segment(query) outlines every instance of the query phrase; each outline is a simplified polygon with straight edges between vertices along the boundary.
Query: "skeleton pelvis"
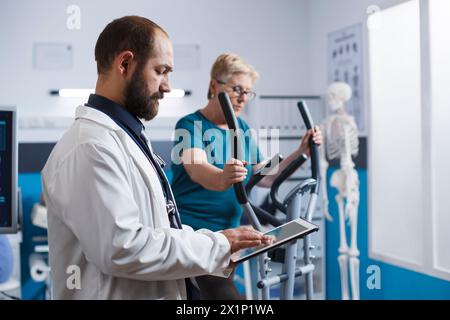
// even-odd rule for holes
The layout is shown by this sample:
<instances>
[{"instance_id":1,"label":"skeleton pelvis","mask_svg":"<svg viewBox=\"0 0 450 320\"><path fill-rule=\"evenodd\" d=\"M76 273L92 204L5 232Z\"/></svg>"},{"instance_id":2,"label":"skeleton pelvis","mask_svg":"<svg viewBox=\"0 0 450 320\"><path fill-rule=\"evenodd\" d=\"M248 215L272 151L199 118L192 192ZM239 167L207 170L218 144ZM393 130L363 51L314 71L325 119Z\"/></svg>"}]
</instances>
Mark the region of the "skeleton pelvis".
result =
<instances>
[{"instance_id":1,"label":"skeleton pelvis","mask_svg":"<svg viewBox=\"0 0 450 320\"><path fill-rule=\"evenodd\" d=\"M349 195L347 191L351 191L351 190L359 187L359 180L358 175L356 170L352 168L346 169L339 169L333 172L330 181L330 185L338 190L341 195L345 197Z\"/></svg>"}]
</instances>

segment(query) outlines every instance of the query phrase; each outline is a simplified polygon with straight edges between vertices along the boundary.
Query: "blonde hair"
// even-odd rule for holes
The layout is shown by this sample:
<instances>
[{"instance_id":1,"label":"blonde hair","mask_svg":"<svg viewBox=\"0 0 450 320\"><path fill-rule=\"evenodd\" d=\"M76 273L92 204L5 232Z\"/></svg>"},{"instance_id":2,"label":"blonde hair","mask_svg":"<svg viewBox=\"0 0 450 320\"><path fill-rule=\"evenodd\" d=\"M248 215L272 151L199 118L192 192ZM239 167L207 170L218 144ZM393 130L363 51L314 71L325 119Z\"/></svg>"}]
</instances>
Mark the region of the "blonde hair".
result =
<instances>
[{"instance_id":1,"label":"blonde hair","mask_svg":"<svg viewBox=\"0 0 450 320\"><path fill-rule=\"evenodd\" d=\"M219 81L226 82L234 75L239 74L243 74L248 75L251 79L253 85L259 78L259 74L254 67L245 61L236 54L232 53L224 53L219 56L214 63L211 70L211 80L214 79ZM210 84L207 96L208 100L212 98L211 89L211 82Z\"/></svg>"}]
</instances>

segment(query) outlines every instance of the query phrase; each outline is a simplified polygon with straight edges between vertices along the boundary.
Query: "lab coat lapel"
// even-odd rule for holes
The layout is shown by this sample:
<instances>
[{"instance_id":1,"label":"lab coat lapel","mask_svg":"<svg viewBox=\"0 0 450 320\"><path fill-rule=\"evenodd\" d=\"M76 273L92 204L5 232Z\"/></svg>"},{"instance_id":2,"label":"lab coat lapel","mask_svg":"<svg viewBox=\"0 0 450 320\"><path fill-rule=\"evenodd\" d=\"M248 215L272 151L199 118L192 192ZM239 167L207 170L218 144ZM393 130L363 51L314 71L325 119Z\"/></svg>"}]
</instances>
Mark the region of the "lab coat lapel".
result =
<instances>
[{"instance_id":1,"label":"lab coat lapel","mask_svg":"<svg viewBox=\"0 0 450 320\"><path fill-rule=\"evenodd\" d=\"M148 186L160 185L158 177L156 172L147 157L144 153L136 143L136 142L131 139L127 133L120 129L120 132L116 132L119 138L131 157L133 158L134 162L140 171L143 175ZM163 195L162 190L161 191L161 195Z\"/></svg>"},{"instance_id":2,"label":"lab coat lapel","mask_svg":"<svg viewBox=\"0 0 450 320\"><path fill-rule=\"evenodd\" d=\"M159 179L157 173L144 153L134 141L129 137L127 133L121 129L117 134L127 152L132 158L135 165L141 174L152 199L153 210L157 212L166 212L166 205L163 190ZM157 225L167 227L170 225L168 215L155 215L152 217Z\"/></svg>"}]
</instances>

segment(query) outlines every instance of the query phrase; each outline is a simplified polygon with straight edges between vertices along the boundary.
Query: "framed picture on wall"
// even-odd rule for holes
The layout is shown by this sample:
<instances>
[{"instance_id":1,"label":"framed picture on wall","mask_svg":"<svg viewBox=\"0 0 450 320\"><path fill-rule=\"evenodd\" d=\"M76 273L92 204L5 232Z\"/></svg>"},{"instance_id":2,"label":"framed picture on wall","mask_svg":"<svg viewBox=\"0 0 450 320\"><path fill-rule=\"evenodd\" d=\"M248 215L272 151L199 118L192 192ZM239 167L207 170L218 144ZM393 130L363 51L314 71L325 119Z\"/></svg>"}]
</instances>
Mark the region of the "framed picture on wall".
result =
<instances>
[{"instance_id":1,"label":"framed picture on wall","mask_svg":"<svg viewBox=\"0 0 450 320\"><path fill-rule=\"evenodd\" d=\"M328 34L328 84L336 81L345 82L351 86L353 94L351 100L346 103L346 109L347 113L354 117L359 130L359 134L363 136L367 135L366 124L366 110L364 102L363 81L363 53L362 38L363 24L357 24Z\"/></svg>"}]
</instances>

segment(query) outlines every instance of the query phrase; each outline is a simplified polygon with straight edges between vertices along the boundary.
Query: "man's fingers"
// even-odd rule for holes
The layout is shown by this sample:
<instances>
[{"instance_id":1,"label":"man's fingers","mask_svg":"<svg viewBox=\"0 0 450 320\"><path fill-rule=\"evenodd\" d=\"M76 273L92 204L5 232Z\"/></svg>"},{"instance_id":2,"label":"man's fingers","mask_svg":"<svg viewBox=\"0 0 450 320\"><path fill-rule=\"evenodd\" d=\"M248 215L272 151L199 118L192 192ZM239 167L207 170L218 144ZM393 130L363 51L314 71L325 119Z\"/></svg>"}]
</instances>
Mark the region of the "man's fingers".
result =
<instances>
[{"instance_id":1,"label":"man's fingers","mask_svg":"<svg viewBox=\"0 0 450 320\"><path fill-rule=\"evenodd\" d=\"M235 229L233 229L235 233L235 241L254 240L262 240L263 236L264 235L250 226L242 226Z\"/></svg>"},{"instance_id":2,"label":"man's fingers","mask_svg":"<svg viewBox=\"0 0 450 320\"><path fill-rule=\"evenodd\" d=\"M276 240L277 239L273 236L269 236L265 235L267 236L263 236L262 241L262 243L267 244L267 245L270 244L274 243Z\"/></svg>"},{"instance_id":3,"label":"man's fingers","mask_svg":"<svg viewBox=\"0 0 450 320\"><path fill-rule=\"evenodd\" d=\"M265 245L270 243L270 239L266 236L265 236L260 232L254 229L250 226L243 226L233 229L228 229L221 232L226 236L230 243L232 253L233 253L241 249L253 247L263 244Z\"/></svg>"},{"instance_id":4,"label":"man's fingers","mask_svg":"<svg viewBox=\"0 0 450 320\"><path fill-rule=\"evenodd\" d=\"M253 229L248 229L246 230L242 230L242 232L240 234L239 239L240 241L249 240L257 240L261 241L263 239L263 235L260 232Z\"/></svg>"},{"instance_id":5,"label":"man's fingers","mask_svg":"<svg viewBox=\"0 0 450 320\"><path fill-rule=\"evenodd\" d=\"M250 240L246 241L240 241L235 243L234 246L233 251L235 252L245 248L249 248L254 247L261 245L262 242L259 240Z\"/></svg>"}]
</instances>

